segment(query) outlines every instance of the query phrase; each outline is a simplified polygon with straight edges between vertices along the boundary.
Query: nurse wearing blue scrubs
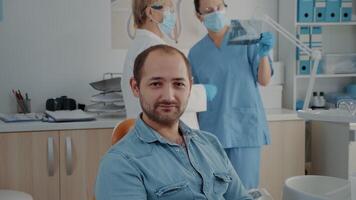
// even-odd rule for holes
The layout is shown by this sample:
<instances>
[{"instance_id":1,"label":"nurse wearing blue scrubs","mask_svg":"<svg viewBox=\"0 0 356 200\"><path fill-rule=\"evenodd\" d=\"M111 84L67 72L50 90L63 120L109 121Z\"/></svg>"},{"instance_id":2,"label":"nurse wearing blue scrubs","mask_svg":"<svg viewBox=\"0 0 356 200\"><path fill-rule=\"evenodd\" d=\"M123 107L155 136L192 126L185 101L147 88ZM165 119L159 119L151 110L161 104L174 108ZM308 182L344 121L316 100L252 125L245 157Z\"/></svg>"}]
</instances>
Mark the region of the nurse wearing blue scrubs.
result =
<instances>
[{"instance_id":1,"label":"nurse wearing blue scrubs","mask_svg":"<svg viewBox=\"0 0 356 200\"><path fill-rule=\"evenodd\" d=\"M217 86L217 93L213 101L208 102L208 108L206 112L199 113L198 119L201 130L207 131L216 135L219 139L239 176L247 189L258 188L259 182L259 175L261 147L270 143L270 139L268 127L264 110L259 92L259 85L265 86L270 82L272 71L271 64L268 55L274 44L274 36L270 33L263 33L261 41L257 44L249 45L227 45L229 32L229 22L225 16L226 4L221 0L194 0L196 14L198 18L208 30L208 34L192 47L189 53L189 59L191 63L193 71L193 75L195 83L210 84Z\"/></svg>"}]
</instances>

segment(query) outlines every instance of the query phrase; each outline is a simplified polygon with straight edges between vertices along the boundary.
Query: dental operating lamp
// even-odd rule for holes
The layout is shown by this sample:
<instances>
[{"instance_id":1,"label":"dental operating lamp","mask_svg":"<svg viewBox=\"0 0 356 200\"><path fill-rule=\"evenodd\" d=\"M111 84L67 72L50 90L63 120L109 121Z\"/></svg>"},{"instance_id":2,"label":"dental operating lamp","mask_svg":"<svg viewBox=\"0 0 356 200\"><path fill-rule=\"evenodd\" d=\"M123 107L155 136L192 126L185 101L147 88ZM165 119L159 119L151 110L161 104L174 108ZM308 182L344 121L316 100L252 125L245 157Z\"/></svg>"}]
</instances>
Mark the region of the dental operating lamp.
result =
<instances>
[{"instance_id":1,"label":"dental operating lamp","mask_svg":"<svg viewBox=\"0 0 356 200\"><path fill-rule=\"evenodd\" d=\"M277 22L267 15L262 16L262 20L273 28L302 51L311 57L311 58L314 62L312 70L310 76L309 84L307 90L305 99L303 107L303 111L308 109L311 97L312 91L314 87L315 80L318 66L322 57L322 55L320 51L315 49L312 49L304 44L303 42L298 39L284 28Z\"/></svg>"}]
</instances>

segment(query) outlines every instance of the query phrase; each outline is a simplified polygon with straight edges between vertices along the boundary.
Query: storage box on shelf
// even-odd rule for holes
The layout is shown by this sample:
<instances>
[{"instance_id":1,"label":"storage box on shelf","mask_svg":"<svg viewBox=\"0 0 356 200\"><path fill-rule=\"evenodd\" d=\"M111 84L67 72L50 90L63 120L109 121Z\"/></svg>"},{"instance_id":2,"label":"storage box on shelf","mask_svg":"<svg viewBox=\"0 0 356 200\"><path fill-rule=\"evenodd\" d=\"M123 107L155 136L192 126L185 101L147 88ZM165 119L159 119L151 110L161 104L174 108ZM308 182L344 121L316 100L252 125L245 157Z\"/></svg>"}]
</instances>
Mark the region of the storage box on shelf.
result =
<instances>
[{"instance_id":1,"label":"storage box on shelf","mask_svg":"<svg viewBox=\"0 0 356 200\"><path fill-rule=\"evenodd\" d=\"M335 55L344 56L351 55L356 52L356 40L355 36L356 30L356 0L284 0L279 2L280 11L279 16L279 23L289 31L289 32L299 34L301 29L309 30L309 36L303 37L311 40L308 42L309 47L321 50L323 54L323 60L318 71L314 88L314 91L327 93L343 91L345 86L355 81L356 75L352 70L342 74L335 72L335 67L328 65L324 68L322 67L325 60L329 60ZM298 58L298 49L281 36L279 39L279 54L280 60L284 62L286 66L286 70L285 85L283 89L283 107L296 109L296 104L298 100L304 100L308 85L312 62L306 58L306 67L302 68L300 56Z\"/></svg>"},{"instance_id":2,"label":"storage box on shelf","mask_svg":"<svg viewBox=\"0 0 356 200\"><path fill-rule=\"evenodd\" d=\"M264 108L267 109L275 109L279 108L280 110L282 107L282 85L272 85L270 86L264 87L260 87L260 92Z\"/></svg>"},{"instance_id":3,"label":"storage box on shelf","mask_svg":"<svg viewBox=\"0 0 356 200\"><path fill-rule=\"evenodd\" d=\"M284 64L281 62L273 62L274 75L272 77L270 82L268 86L264 87L261 86L259 87L260 93L264 108L269 109L278 109L282 108L282 93L284 81L284 73L285 69L284 68Z\"/></svg>"}]
</instances>

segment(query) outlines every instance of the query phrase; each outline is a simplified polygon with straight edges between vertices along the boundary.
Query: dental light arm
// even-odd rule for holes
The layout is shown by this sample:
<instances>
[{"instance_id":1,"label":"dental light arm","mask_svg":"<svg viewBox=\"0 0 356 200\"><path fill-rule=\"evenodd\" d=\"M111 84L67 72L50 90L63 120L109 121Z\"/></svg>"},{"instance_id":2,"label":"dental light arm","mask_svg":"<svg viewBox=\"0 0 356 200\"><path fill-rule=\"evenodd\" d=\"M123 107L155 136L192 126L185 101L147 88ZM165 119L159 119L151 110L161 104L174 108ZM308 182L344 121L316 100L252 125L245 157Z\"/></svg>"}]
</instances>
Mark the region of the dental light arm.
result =
<instances>
[{"instance_id":1,"label":"dental light arm","mask_svg":"<svg viewBox=\"0 0 356 200\"><path fill-rule=\"evenodd\" d=\"M262 19L262 20L273 28L287 39L297 47L311 57L314 62L310 77L309 83L304 103L303 110L307 110L308 109L311 97L312 91L314 87L315 79L317 71L322 55L320 51L311 49L298 39L292 34L285 29L277 22L267 15L265 15Z\"/></svg>"}]
</instances>

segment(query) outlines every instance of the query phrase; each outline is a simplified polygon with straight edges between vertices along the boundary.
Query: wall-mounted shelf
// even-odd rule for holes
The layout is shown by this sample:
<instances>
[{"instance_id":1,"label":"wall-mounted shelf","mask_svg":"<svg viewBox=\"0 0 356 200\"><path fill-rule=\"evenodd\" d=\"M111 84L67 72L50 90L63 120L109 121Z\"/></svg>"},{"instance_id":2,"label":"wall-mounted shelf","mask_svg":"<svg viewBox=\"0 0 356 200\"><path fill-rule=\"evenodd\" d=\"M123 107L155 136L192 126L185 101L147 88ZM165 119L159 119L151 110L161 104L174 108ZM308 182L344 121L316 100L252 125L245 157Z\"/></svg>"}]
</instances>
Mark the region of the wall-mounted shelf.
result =
<instances>
[{"instance_id":1,"label":"wall-mounted shelf","mask_svg":"<svg viewBox=\"0 0 356 200\"><path fill-rule=\"evenodd\" d=\"M296 26L352 26L356 25L356 15L353 15L352 20L353 21L343 22L307 22L309 23L298 22L297 21Z\"/></svg>"},{"instance_id":2,"label":"wall-mounted shelf","mask_svg":"<svg viewBox=\"0 0 356 200\"><path fill-rule=\"evenodd\" d=\"M351 21L349 22L324 22L320 23L316 22L306 23L298 23L295 25L300 26L351 26L356 25L356 21Z\"/></svg>"},{"instance_id":3,"label":"wall-mounted shelf","mask_svg":"<svg viewBox=\"0 0 356 200\"><path fill-rule=\"evenodd\" d=\"M298 0L283 0L279 2L279 22L288 32L297 34L303 26L312 27L323 27L321 35L322 39L321 51L323 55L336 54L350 54L350 52L356 52L355 34L356 28L356 0L352 0L353 10L351 21L327 22L298 22ZM285 39L279 36L279 59L284 62L286 66L285 71L285 84L283 90L283 105L285 108L296 109L296 102L300 100L304 100L310 78L309 75L299 74L298 66L298 62L296 58L297 53L297 49ZM346 85L356 82L356 73L351 74L317 74L314 86L313 91L322 91L326 93L331 92L342 92ZM323 68L321 71L325 73Z\"/></svg>"}]
</instances>

